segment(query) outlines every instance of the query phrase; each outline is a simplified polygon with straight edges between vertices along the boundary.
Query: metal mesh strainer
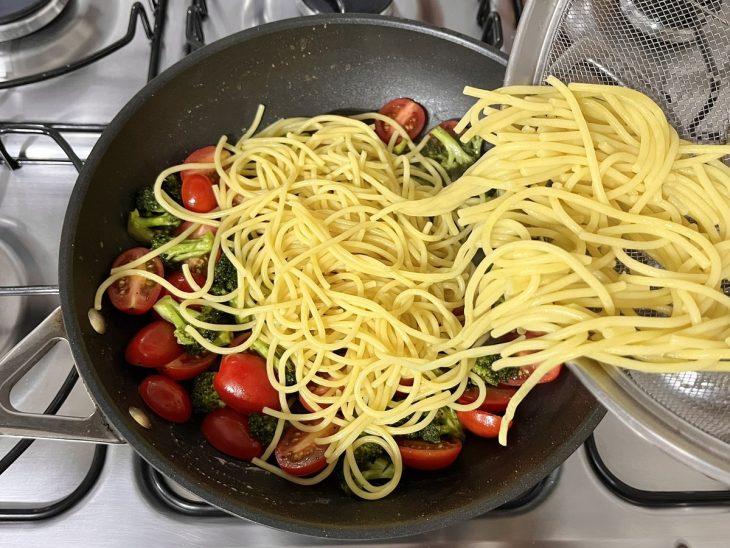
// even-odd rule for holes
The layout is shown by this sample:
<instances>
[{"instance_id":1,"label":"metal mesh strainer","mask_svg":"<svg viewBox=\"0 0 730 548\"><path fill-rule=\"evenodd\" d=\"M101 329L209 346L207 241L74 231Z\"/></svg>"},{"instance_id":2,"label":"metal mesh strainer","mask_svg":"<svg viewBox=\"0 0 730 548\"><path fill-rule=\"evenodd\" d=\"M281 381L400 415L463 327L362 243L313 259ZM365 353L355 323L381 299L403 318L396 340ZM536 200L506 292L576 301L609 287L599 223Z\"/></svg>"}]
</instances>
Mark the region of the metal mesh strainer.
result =
<instances>
[{"instance_id":1,"label":"metal mesh strainer","mask_svg":"<svg viewBox=\"0 0 730 548\"><path fill-rule=\"evenodd\" d=\"M682 137L696 142L727 143L730 131L730 0L533 0L524 14L507 71L507 84L538 83L551 74L566 82L587 82L622 85L639 90L653 98L662 108ZM708 474L730 484L730 374L694 372L654 375L616 369L582 360L573 370L602 402L639 433L664 447Z\"/></svg>"}]
</instances>

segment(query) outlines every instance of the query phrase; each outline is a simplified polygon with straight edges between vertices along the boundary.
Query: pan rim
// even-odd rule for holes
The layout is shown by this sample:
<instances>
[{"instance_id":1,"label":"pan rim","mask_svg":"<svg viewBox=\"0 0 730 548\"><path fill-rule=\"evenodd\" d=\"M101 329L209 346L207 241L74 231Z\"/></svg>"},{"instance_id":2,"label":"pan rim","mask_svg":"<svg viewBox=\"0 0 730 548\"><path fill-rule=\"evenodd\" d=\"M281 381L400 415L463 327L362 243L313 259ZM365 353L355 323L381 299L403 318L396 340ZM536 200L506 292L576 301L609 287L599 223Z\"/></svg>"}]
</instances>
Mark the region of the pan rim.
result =
<instances>
[{"instance_id":1,"label":"pan rim","mask_svg":"<svg viewBox=\"0 0 730 548\"><path fill-rule=\"evenodd\" d=\"M182 73L206 59L236 44L258 37L309 26L348 25L368 25L400 29L432 36L470 49L504 66L507 60L506 55L465 35L414 21L384 16L362 15L325 15L283 20L248 29L219 40L192 53L163 72L135 94L112 120L93 148L73 189L63 224L59 253L59 279L63 317L74 359L90 394L107 419L137 453L156 469L163 472L168 464L166 457L138 431L117 418L117 412L112 403L113 397L98 375L86 347L78 318L86 317L86 311L79 311L70 289L73 276L74 243L81 209L98 167L107 150L118 134L149 96ZM489 498L479 499L459 508L435 513L426 517L418 517L389 526L337 525L316 525L312 522L299 520L293 516L286 520L257 506L248 504L244 496L233 506L225 496L205 492L205 501L227 512L261 524L294 533L323 538L355 540L371 540L402 537L436 530L478 516L518 496L521 486L528 487L536 483L558 466L578 448L604 415L605 410L596 402L593 408L557 451L553 452L543 463L497 494L492 493ZM193 471L186 471L174 479L184 487L198 495L201 489Z\"/></svg>"}]
</instances>

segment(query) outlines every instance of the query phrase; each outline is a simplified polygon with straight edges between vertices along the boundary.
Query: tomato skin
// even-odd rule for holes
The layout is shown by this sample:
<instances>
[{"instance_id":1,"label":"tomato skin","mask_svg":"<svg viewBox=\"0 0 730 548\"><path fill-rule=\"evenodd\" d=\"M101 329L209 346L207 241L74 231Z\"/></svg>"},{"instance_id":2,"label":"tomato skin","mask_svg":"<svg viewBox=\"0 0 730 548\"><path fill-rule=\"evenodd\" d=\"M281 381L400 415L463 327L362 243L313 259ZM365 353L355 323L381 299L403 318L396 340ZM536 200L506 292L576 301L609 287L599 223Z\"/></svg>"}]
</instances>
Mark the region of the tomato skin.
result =
<instances>
[{"instance_id":1,"label":"tomato skin","mask_svg":"<svg viewBox=\"0 0 730 548\"><path fill-rule=\"evenodd\" d=\"M182 181L181 194L184 207L191 211L199 213L206 213L211 211L217 207L216 199L212 187L212 182L207 176L200 174L190 174Z\"/></svg>"},{"instance_id":2,"label":"tomato skin","mask_svg":"<svg viewBox=\"0 0 730 548\"><path fill-rule=\"evenodd\" d=\"M205 354L201 356L193 356L188 353L184 352L183 353L167 363L158 368L158 372L163 375L177 381L181 381L188 380L208 370L212 366L218 356L211 352Z\"/></svg>"},{"instance_id":3,"label":"tomato skin","mask_svg":"<svg viewBox=\"0 0 730 548\"><path fill-rule=\"evenodd\" d=\"M176 288L185 292L192 292L193 289L186 279L182 271L175 271L164 278ZM204 285L206 278L202 273L191 271L192 279L200 286ZM177 302L183 301L163 288L158 300L169 294ZM190 308L195 308L194 306Z\"/></svg>"},{"instance_id":4,"label":"tomato skin","mask_svg":"<svg viewBox=\"0 0 730 548\"><path fill-rule=\"evenodd\" d=\"M150 375L143 380L139 386L140 395L149 408L162 418L175 423L185 423L192 417L192 403L187 391L177 382L167 377L160 375Z\"/></svg>"},{"instance_id":5,"label":"tomato skin","mask_svg":"<svg viewBox=\"0 0 730 548\"><path fill-rule=\"evenodd\" d=\"M317 432L304 432L290 425L284 433L275 450L275 457L281 469L290 474L298 477L316 474L325 468L327 464L324 454L328 446L315 443L316 439L329 436L337 432L337 425L330 424L321 431Z\"/></svg>"},{"instance_id":6,"label":"tomato skin","mask_svg":"<svg viewBox=\"0 0 730 548\"><path fill-rule=\"evenodd\" d=\"M183 163L214 163L215 155L216 146L210 145L195 150L186 157ZM192 175L198 174L206 176L209 180L213 181L217 180L216 168L212 167L210 168L185 170L180 173L182 182L184 182L186 178Z\"/></svg>"},{"instance_id":7,"label":"tomato skin","mask_svg":"<svg viewBox=\"0 0 730 548\"><path fill-rule=\"evenodd\" d=\"M309 383L307 387L309 391L318 396L322 396L326 394L328 390L328 388L324 386L313 383ZM313 407L309 405L300 393L298 397L300 403L305 410L311 413L316 411ZM319 404L322 409L329 407L329 404Z\"/></svg>"},{"instance_id":8,"label":"tomato skin","mask_svg":"<svg viewBox=\"0 0 730 548\"><path fill-rule=\"evenodd\" d=\"M485 438L494 438L498 437L502 421L502 417L479 409L465 412L461 411L457 411L457 415L463 427L470 432L478 436ZM509 427L511 427L511 421Z\"/></svg>"},{"instance_id":9,"label":"tomato skin","mask_svg":"<svg viewBox=\"0 0 730 548\"><path fill-rule=\"evenodd\" d=\"M215 235L217 228L209 225L200 224L196 230L191 233L188 237L190 239L199 239L204 236L208 233ZM175 235L179 235L193 225L193 223L189 221L183 221L183 223L174 231Z\"/></svg>"},{"instance_id":10,"label":"tomato skin","mask_svg":"<svg viewBox=\"0 0 730 548\"><path fill-rule=\"evenodd\" d=\"M269 382L266 370L266 360L257 354L251 353L229 354L222 358L219 372L214 379L214 386L224 403L240 413L261 413L265 407L280 410L279 394Z\"/></svg>"},{"instance_id":11,"label":"tomato skin","mask_svg":"<svg viewBox=\"0 0 730 548\"><path fill-rule=\"evenodd\" d=\"M516 388L506 387L487 387L486 392L485 399L479 407L479 409L493 413L501 413L505 411L510 400L516 391ZM465 391L457 401L461 404L469 404L477 400L478 392L477 388L472 388Z\"/></svg>"},{"instance_id":12,"label":"tomato skin","mask_svg":"<svg viewBox=\"0 0 730 548\"><path fill-rule=\"evenodd\" d=\"M201 429L204 437L214 448L223 453L238 459L249 461L262 456L264 449L260 442L253 436L250 430L247 416L241 414L229 408L221 408L208 413L202 423Z\"/></svg>"},{"instance_id":13,"label":"tomato skin","mask_svg":"<svg viewBox=\"0 0 730 548\"><path fill-rule=\"evenodd\" d=\"M426 442L422 440L402 438L397 440L398 445L404 465L417 470L430 471L442 469L448 467L456 460L460 453L462 448L462 441L455 439L446 441L444 440L437 444Z\"/></svg>"},{"instance_id":14,"label":"tomato skin","mask_svg":"<svg viewBox=\"0 0 730 548\"><path fill-rule=\"evenodd\" d=\"M125 359L130 364L143 367L158 367L164 365L184 353L184 349L178 344L174 335L175 327L171 324L163 320L157 320L145 326L132 337L127 345L125 352Z\"/></svg>"},{"instance_id":15,"label":"tomato skin","mask_svg":"<svg viewBox=\"0 0 730 548\"><path fill-rule=\"evenodd\" d=\"M454 118L442 122L438 125L455 137L458 137L458 135L454 129L460 120Z\"/></svg>"},{"instance_id":16,"label":"tomato skin","mask_svg":"<svg viewBox=\"0 0 730 548\"><path fill-rule=\"evenodd\" d=\"M503 382L501 385L511 387L517 387L522 385L532 373L538 365L533 365L529 366L521 367L522 372L521 377ZM542 384L554 381L560 374L564 364L560 364L549 371L540 379L539 384Z\"/></svg>"},{"instance_id":17,"label":"tomato skin","mask_svg":"<svg viewBox=\"0 0 730 548\"><path fill-rule=\"evenodd\" d=\"M113 306L122 312L132 315L140 315L148 312L158 299L162 288L157 283L139 276L124 276L118 280L107 289L107 293ZM112 264L112 268L118 267L131 262L148 253L149 249L142 247L135 247L125 251L116 258ZM164 268L159 258L155 257L143 265L143 269L164 277Z\"/></svg>"},{"instance_id":18,"label":"tomato skin","mask_svg":"<svg viewBox=\"0 0 730 548\"><path fill-rule=\"evenodd\" d=\"M426 114L425 110L421 105L409 98L398 98L390 101L383 106L378 112L393 119L404 129L411 139L415 139L421 132L426 122ZM394 131L391 125L379 120L375 120L375 131L383 142L388 143ZM397 142L400 142L400 137Z\"/></svg>"}]
</instances>

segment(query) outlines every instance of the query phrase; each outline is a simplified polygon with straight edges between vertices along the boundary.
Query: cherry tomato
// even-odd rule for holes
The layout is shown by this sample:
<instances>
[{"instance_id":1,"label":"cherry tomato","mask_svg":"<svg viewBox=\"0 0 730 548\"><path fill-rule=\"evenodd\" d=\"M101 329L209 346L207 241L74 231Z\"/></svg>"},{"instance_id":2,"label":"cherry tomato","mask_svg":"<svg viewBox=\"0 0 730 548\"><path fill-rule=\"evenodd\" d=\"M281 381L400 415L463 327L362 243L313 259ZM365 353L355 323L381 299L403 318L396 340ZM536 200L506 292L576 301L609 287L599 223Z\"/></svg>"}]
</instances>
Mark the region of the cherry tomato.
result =
<instances>
[{"instance_id":1,"label":"cherry tomato","mask_svg":"<svg viewBox=\"0 0 730 548\"><path fill-rule=\"evenodd\" d=\"M515 387L521 386L537 367L537 365L529 365L521 368L520 376L514 379L502 382L501 385ZM560 374L564 364L559 364L544 375L539 382L541 384L554 381ZM518 355L525 355L522 353L518 353Z\"/></svg>"},{"instance_id":2,"label":"cherry tomato","mask_svg":"<svg viewBox=\"0 0 730 548\"><path fill-rule=\"evenodd\" d=\"M324 386L314 383L309 383L307 387L309 391L318 396L323 396L328 392L328 387ZM300 403L307 411L311 413L316 411L313 407L308 404L300 393L298 397ZM320 404L320 407L323 408L329 407L329 404Z\"/></svg>"},{"instance_id":3,"label":"cherry tomato","mask_svg":"<svg viewBox=\"0 0 730 548\"><path fill-rule=\"evenodd\" d=\"M162 366L158 368L159 373L175 380L180 381L188 380L209 369L217 358L216 354L210 352L200 356L193 356L188 353L183 353Z\"/></svg>"},{"instance_id":4,"label":"cherry tomato","mask_svg":"<svg viewBox=\"0 0 730 548\"><path fill-rule=\"evenodd\" d=\"M337 425L330 424L321 431L315 432L304 432L292 426L285 431L275 450L275 455L277 462L283 471L295 476L306 476L318 473L325 468L327 463L324 454L328 446L316 443L317 439L333 435L337 430Z\"/></svg>"},{"instance_id":5,"label":"cherry tomato","mask_svg":"<svg viewBox=\"0 0 730 548\"><path fill-rule=\"evenodd\" d=\"M456 137L458 136L454 129L458 123L459 119L450 119L440 123L439 126L451 134Z\"/></svg>"},{"instance_id":6,"label":"cherry tomato","mask_svg":"<svg viewBox=\"0 0 730 548\"><path fill-rule=\"evenodd\" d=\"M479 407L479 409L493 413L501 413L505 411L510 400L516 391L516 388L506 387L487 387L485 399ZM465 391L457 401L461 404L468 404L473 402L477 399L478 391L475 387Z\"/></svg>"},{"instance_id":7,"label":"cherry tomato","mask_svg":"<svg viewBox=\"0 0 730 548\"><path fill-rule=\"evenodd\" d=\"M160 375L152 375L145 378L139 386L139 393L145 403L159 416L171 422L180 423L188 422L192 414L192 407L191 400L186 390L177 382L167 377Z\"/></svg>"},{"instance_id":8,"label":"cherry tomato","mask_svg":"<svg viewBox=\"0 0 730 548\"><path fill-rule=\"evenodd\" d=\"M187 281L182 271L175 271L167 276L166 280L179 290L192 293L193 289ZM201 286L205 283L206 279L205 275L198 272L191 272L192 277L199 286ZM183 300L171 294L170 292L163 288L159 298L169 295L179 303Z\"/></svg>"},{"instance_id":9,"label":"cherry tomato","mask_svg":"<svg viewBox=\"0 0 730 548\"><path fill-rule=\"evenodd\" d=\"M199 213L206 213L216 208L217 204L211 181L207 176L200 174L190 174L183 180L181 188L181 194L184 206L188 210Z\"/></svg>"},{"instance_id":10,"label":"cherry tomato","mask_svg":"<svg viewBox=\"0 0 730 548\"><path fill-rule=\"evenodd\" d=\"M486 438L494 438L498 437L499 432L502 420L502 417L483 410L478 409L471 411L463 412L458 410L457 415L459 420L465 429L478 436Z\"/></svg>"},{"instance_id":11,"label":"cherry tomato","mask_svg":"<svg viewBox=\"0 0 730 548\"><path fill-rule=\"evenodd\" d=\"M419 104L409 98L398 98L386 103L378 112L393 119L403 127L411 139L415 139L421 132L426 122L426 114L424 108ZM375 120L375 131L383 142L388 143L393 133L393 129L391 125L379 120Z\"/></svg>"},{"instance_id":12,"label":"cherry tomato","mask_svg":"<svg viewBox=\"0 0 730 548\"><path fill-rule=\"evenodd\" d=\"M397 440L398 445L404 465L414 469L428 471L446 468L454 462L460 453L462 448L462 443L459 439L447 440L443 440L439 443L430 443L422 440L402 438Z\"/></svg>"},{"instance_id":13,"label":"cherry tomato","mask_svg":"<svg viewBox=\"0 0 730 548\"><path fill-rule=\"evenodd\" d=\"M221 408L208 413L202 423L201 429L204 437L214 448L223 453L238 459L249 461L262 455L264 450L261 444L252 434L250 430L247 416L241 414L229 408Z\"/></svg>"},{"instance_id":14,"label":"cherry tomato","mask_svg":"<svg viewBox=\"0 0 730 548\"><path fill-rule=\"evenodd\" d=\"M208 233L215 235L217 228L209 225L201 225L187 237L190 239L199 239ZM185 221L175 230L175 234L178 235L188 229L193 223L189 221Z\"/></svg>"},{"instance_id":15,"label":"cherry tomato","mask_svg":"<svg viewBox=\"0 0 730 548\"><path fill-rule=\"evenodd\" d=\"M249 353L226 355L221 361L220 369L214 380L214 386L224 403L240 413L261 413L265 407L279 410L280 406L278 393L269 381L266 370L266 360L257 354Z\"/></svg>"},{"instance_id":16,"label":"cherry tomato","mask_svg":"<svg viewBox=\"0 0 730 548\"><path fill-rule=\"evenodd\" d=\"M129 364L145 367L159 367L175 359L185 351L178 343L174 335L175 327L166 321L158 320L146 325L130 339L125 351L125 359Z\"/></svg>"},{"instance_id":17,"label":"cherry tomato","mask_svg":"<svg viewBox=\"0 0 730 548\"><path fill-rule=\"evenodd\" d=\"M216 147L212 145L197 149L187 156L183 163L213 163L215 158L215 153ZM217 181L217 173L214 167L209 168L185 170L181 172L181 179L183 183L189 176L196 174L204 175L211 181Z\"/></svg>"},{"instance_id":18,"label":"cherry tomato","mask_svg":"<svg viewBox=\"0 0 730 548\"><path fill-rule=\"evenodd\" d=\"M125 276L114 283L107 289L107 293L113 306L122 312L132 315L140 315L148 312L158 299L162 288L155 282L139 276ZM148 253L149 249L137 247L128 250L119 255L112 264L113 268L129 263ZM164 276L164 271L162 263L159 258L155 257L144 264L142 268L159 276Z\"/></svg>"}]
</instances>

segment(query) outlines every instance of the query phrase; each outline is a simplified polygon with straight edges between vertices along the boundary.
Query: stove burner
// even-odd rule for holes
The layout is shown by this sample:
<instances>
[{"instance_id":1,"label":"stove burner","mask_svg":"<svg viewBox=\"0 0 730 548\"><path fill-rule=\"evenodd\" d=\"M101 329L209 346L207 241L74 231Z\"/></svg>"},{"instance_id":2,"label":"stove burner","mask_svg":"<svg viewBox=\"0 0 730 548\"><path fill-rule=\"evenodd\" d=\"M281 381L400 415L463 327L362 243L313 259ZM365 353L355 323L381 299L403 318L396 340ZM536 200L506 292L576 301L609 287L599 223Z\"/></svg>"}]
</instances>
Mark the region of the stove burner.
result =
<instances>
[{"instance_id":1,"label":"stove burner","mask_svg":"<svg viewBox=\"0 0 730 548\"><path fill-rule=\"evenodd\" d=\"M47 25L61 13L70 0L3 0L0 4L0 41L7 41L29 35Z\"/></svg>"},{"instance_id":2,"label":"stove burner","mask_svg":"<svg viewBox=\"0 0 730 548\"><path fill-rule=\"evenodd\" d=\"M301 5L300 8L305 14L328 13L358 13L381 14L389 14L392 10L392 0L300 0Z\"/></svg>"}]
</instances>

